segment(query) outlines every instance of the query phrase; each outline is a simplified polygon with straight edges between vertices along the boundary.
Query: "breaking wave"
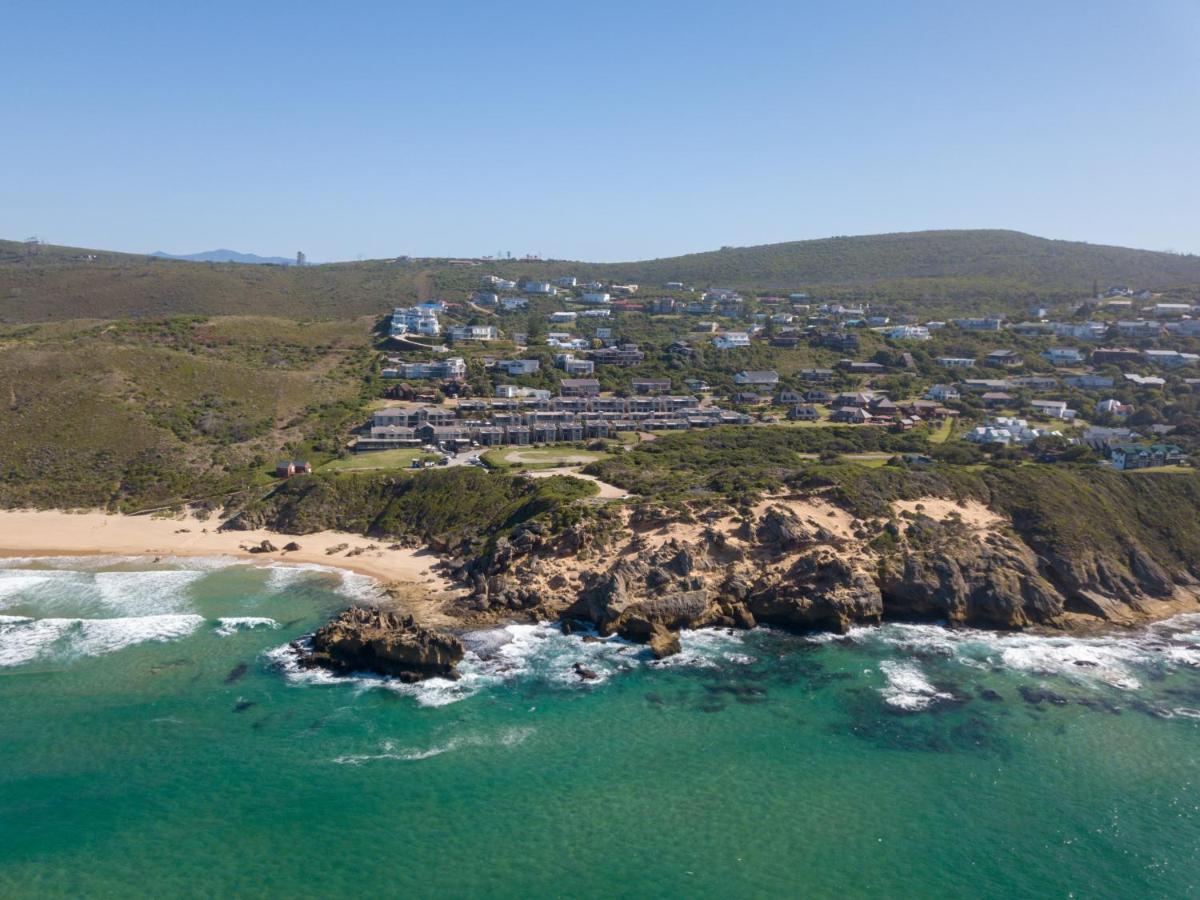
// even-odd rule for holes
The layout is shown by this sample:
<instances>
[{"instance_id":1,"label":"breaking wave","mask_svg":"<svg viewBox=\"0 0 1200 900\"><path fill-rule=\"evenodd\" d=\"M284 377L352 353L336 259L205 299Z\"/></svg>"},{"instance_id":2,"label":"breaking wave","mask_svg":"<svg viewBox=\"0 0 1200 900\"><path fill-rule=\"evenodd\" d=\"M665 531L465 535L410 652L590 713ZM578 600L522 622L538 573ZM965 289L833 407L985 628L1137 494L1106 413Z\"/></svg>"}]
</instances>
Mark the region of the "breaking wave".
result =
<instances>
[{"instance_id":1,"label":"breaking wave","mask_svg":"<svg viewBox=\"0 0 1200 900\"><path fill-rule=\"evenodd\" d=\"M281 627L277 621L268 617L222 617L217 620L218 624L214 629L214 633L221 636L228 636L244 630L249 630L257 628L266 628L277 630Z\"/></svg>"},{"instance_id":2,"label":"breaking wave","mask_svg":"<svg viewBox=\"0 0 1200 900\"><path fill-rule=\"evenodd\" d=\"M880 663L880 668L888 683L880 691L886 703L897 708L909 711L925 710L939 700L953 700L953 694L939 691L927 680L918 666L912 663L889 660Z\"/></svg>"},{"instance_id":3,"label":"breaking wave","mask_svg":"<svg viewBox=\"0 0 1200 900\"><path fill-rule=\"evenodd\" d=\"M54 618L35 619L7 616L0 620L0 667L10 667L34 662L65 661L80 657L106 655L139 643L172 641L187 636L204 623L203 618L197 615L183 614L101 619Z\"/></svg>"},{"instance_id":4,"label":"breaking wave","mask_svg":"<svg viewBox=\"0 0 1200 900\"><path fill-rule=\"evenodd\" d=\"M524 680L548 684L564 690L588 690L624 673L644 666L710 668L753 661L753 657L734 651L744 649L742 634L716 629L705 629L681 633L682 653L658 662L646 647L617 637L601 637L593 633L564 633L557 624L517 624L460 635L468 650L458 668L458 679L432 678L411 684L375 674L337 675L322 669L305 668L298 663L298 653L289 643L265 652L266 657L293 683L312 685L352 685L359 689L387 689L413 698L420 706L439 707L458 702L489 688Z\"/></svg>"}]
</instances>

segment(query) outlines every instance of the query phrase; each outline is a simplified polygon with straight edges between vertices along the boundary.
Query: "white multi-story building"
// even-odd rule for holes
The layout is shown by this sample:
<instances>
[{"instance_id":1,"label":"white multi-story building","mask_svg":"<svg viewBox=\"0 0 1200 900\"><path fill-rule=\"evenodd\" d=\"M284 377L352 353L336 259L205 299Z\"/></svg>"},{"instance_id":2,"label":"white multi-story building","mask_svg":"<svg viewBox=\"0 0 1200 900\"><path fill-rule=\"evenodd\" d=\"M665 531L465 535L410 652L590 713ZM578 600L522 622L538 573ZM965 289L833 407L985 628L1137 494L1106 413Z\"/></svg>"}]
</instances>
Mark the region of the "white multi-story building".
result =
<instances>
[{"instance_id":1,"label":"white multi-story building","mask_svg":"<svg viewBox=\"0 0 1200 900\"><path fill-rule=\"evenodd\" d=\"M1049 324L1056 337L1079 340L1101 340L1106 336L1108 328L1107 323L1099 322L1067 323L1054 322Z\"/></svg>"},{"instance_id":2,"label":"white multi-story building","mask_svg":"<svg viewBox=\"0 0 1200 900\"><path fill-rule=\"evenodd\" d=\"M540 361L537 359L516 359L514 360L501 360L496 363L496 368L501 370L511 376L515 376L532 374L540 370Z\"/></svg>"},{"instance_id":3,"label":"white multi-story building","mask_svg":"<svg viewBox=\"0 0 1200 900\"><path fill-rule=\"evenodd\" d=\"M541 281L529 281L524 283L523 289L525 293L541 295L554 296L558 293L556 286L549 282Z\"/></svg>"},{"instance_id":4,"label":"white multi-story building","mask_svg":"<svg viewBox=\"0 0 1200 900\"><path fill-rule=\"evenodd\" d=\"M611 296L608 292L600 291L584 291L581 296L581 302L594 305L608 304L611 300Z\"/></svg>"},{"instance_id":5,"label":"white multi-story building","mask_svg":"<svg viewBox=\"0 0 1200 900\"><path fill-rule=\"evenodd\" d=\"M1047 361L1056 366L1069 365L1077 365L1084 361L1084 355L1078 348L1060 347L1051 347L1041 354Z\"/></svg>"},{"instance_id":6,"label":"white multi-story building","mask_svg":"<svg viewBox=\"0 0 1200 900\"><path fill-rule=\"evenodd\" d=\"M892 340L911 340L924 341L930 339L930 334L927 327L915 325L902 325L890 329L885 332L885 335Z\"/></svg>"},{"instance_id":7,"label":"white multi-story building","mask_svg":"<svg viewBox=\"0 0 1200 900\"><path fill-rule=\"evenodd\" d=\"M451 328L448 333L451 340L456 342L463 341L485 342L499 339L496 326L488 325L459 325Z\"/></svg>"},{"instance_id":8,"label":"white multi-story building","mask_svg":"<svg viewBox=\"0 0 1200 900\"><path fill-rule=\"evenodd\" d=\"M1126 321L1118 321L1117 326L1118 333L1121 337L1132 338L1155 338L1159 336L1162 330L1162 325L1158 322L1151 320L1130 320Z\"/></svg>"},{"instance_id":9,"label":"white multi-story building","mask_svg":"<svg viewBox=\"0 0 1200 900\"><path fill-rule=\"evenodd\" d=\"M574 322L577 318L578 314L573 311L555 311L550 313L548 318L551 323L569 323Z\"/></svg>"},{"instance_id":10,"label":"white multi-story building","mask_svg":"<svg viewBox=\"0 0 1200 900\"><path fill-rule=\"evenodd\" d=\"M442 332L436 310L423 306L415 307L398 307L394 309L391 320L389 332L391 336L395 337L413 334L427 336L438 336Z\"/></svg>"},{"instance_id":11,"label":"white multi-story building","mask_svg":"<svg viewBox=\"0 0 1200 900\"><path fill-rule=\"evenodd\" d=\"M746 347L750 347L750 337L748 333L744 332L726 332L713 338L713 344L719 349L725 350Z\"/></svg>"},{"instance_id":12,"label":"white multi-story building","mask_svg":"<svg viewBox=\"0 0 1200 900\"><path fill-rule=\"evenodd\" d=\"M544 389L539 389L509 385L498 385L495 390L495 396L499 398L512 399L547 400L551 399L551 391Z\"/></svg>"},{"instance_id":13,"label":"white multi-story building","mask_svg":"<svg viewBox=\"0 0 1200 900\"><path fill-rule=\"evenodd\" d=\"M437 378L458 380L466 377L466 365L464 359L456 357L450 357L444 359L421 362L411 362L399 363L393 367L383 368L381 375L386 378L431 379Z\"/></svg>"},{"instance_id":14,"label":"white multi-story building","mask_svg":"<svg viewBox=\"0 0 1200 900\"><path fill-rule=\"evenodd\" d=\"M1000 331L1004 320L997 317L973 317L953 320L954 324L961 329L971 331Z\"/></svg>"},{"instance_id":15,"label":"white multi-story building","mask_svg":"<svg viewBox=\"0 0 1200 900\"><path fill-rule=\"evenodd\" d=\"M594 374L594 364L593 360L580 359L569 353L562 353L555 356L555 365L570 376L585 376Z\"/></svg>"}]
</instances>

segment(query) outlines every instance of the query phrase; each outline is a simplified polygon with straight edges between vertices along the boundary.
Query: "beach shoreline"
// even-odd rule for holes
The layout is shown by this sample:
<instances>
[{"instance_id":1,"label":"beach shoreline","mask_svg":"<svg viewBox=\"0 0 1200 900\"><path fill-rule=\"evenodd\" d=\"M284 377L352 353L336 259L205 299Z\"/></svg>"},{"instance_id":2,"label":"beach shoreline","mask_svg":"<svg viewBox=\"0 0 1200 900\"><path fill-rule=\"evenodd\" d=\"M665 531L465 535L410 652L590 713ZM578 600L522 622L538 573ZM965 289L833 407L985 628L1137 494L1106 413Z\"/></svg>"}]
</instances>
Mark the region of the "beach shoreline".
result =
<instances>
[{"instance_id":1,"label":"beach shoreline","mask_svg":"<svg viewBox=\"0 0 1200 900\"><path fill-rule=\"evenodd\" d=\"M0 558L83 556L135 556L180 557L226 556L261 564L315 565L351 571L375 579L381 586L406 585L434 594L452 593L456 586L433 568L439 559L429 550L409 548L389 549L386 544L350 533L323 531L305 535L288 535L263 529L219 531L219 521L191 517L157 518L91 511L1 510L0 515ZM273 552L251 552L249 548L259 546L265 540L281 549ZM284 552L283 545L295 541L301 549ZM347 556L359 548L372 548Z\"/></svg>"}]
</instances>

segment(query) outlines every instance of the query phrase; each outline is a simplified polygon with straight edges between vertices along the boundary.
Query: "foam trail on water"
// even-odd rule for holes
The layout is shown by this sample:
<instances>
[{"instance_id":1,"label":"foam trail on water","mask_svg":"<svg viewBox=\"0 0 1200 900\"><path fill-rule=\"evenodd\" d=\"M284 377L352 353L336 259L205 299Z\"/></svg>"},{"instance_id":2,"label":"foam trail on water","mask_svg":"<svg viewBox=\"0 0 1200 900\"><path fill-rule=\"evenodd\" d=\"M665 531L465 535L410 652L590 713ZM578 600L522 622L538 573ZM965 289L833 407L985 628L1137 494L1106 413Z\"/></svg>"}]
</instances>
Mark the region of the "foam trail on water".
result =
<instances>
[{"instance_id":1,"label":"foam trail on water","mask_svg":"<svg viewBox=\"0 0 1200 900\"><path fill-rule=\"evenodd\" d=\"M386 740L381 743L379 752L368 754L344 754L333 759L334 763L344 765L361 765L368 762L383 760L410 762L427 759L467 747L503 746L508 747L519 745L533 733L533 728L512 728L495 735L465 735L452 738L444 743L425 748L399 748L392 740Z\"/></svg>"}]
</instances>

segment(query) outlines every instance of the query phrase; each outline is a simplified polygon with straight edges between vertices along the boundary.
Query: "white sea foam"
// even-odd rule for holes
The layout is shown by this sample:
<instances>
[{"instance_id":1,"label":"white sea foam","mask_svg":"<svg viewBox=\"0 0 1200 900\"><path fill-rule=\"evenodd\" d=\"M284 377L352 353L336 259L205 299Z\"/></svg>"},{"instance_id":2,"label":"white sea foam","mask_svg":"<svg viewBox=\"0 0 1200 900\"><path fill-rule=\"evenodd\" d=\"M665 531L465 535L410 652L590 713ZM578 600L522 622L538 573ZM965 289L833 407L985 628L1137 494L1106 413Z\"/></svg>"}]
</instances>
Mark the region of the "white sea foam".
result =
<instances>
[{"instance_id":1,"label":"white sea foam","mask_svg":"<svg viewBox=\"0 0 1200 900\"><path fill-rule=\"evenodd\" d=\"M713 668L724 665L745 665L755 660L742 652L744 634L718 629L706 629L681 632L682 653L656 662L648 648L615 636L601 637L593 633L564 634L559 626L549 623L532 624L515 624L461 635L467 651L457 668L458 679L432 678L411 684L392 678L370 674L340 676L318 668L300 667L297 652L287 644L264 653L292 683L308 685L350 684L361 690L384 689L412 697L420 706L437 707L459 702L485 689L522 679L533 679L567 690L589 690L622 673L645 665Z\"/></svg>"},{"instance_id":2,"label":"white sea foam","mask_svg":"<svg viewBox=\"0 0 1200 900\"><path fill-rule=\"evenodd\" d=\"M479 735L471 734L453 737L441 744L437 744L427 748L398 747L394 741L386 740L381 743L379 752L368 754L347 754L334 758L333 762L337 764L358 766L368 762L384 760L411 762L427 759L467 747L486 747L491 746L512 747L520 744L532 734L535 729L529 728L511 728L494 735Z\"/></svg>"},{"instance_id":3,"label":"white sea foam","mask_svg":"<svg viewBox=\"0 0 1200 900\"><path fill-rule=\"evenodd\" d=\"M355 601L373 602L380 598L382 591L380 583L373 578L347 569L338 569L341 579L339 592Z\"/></svg>"},{"instance_id":4,"label":"white sea foam","mask_svg":"<svg viewBox=\"0 0 1200 900\"><path fill-rule=\"evenodd\" d=\"M266 617L220 617L213 633L222 636L228 636L244 630L259 628L280 629L280 625L276 620Z\"/></svg>"},{"instance_id":5,"label":"white sea foam","mask_svg":"<svg viewBox=\"0 0 1200 900\"><path fill-rule=\"evenodd\" d=\"M660 660L653 660L648 664L656 668L675 668L680 667L703 668L720 668L727 664L744 665L754 663L757 659L744 653L746 636L744 632L715 628L680 631L681 649L679 653Z\"/></svg>"},{"instance_id":6,"label":"white sea foam","mask_svg":"<svg viewBox=\"0 0 1200 900\"><path fill-rule=\"evenodd\" d=\"M173 640L187 636L203 623L203 617L183 614L99 619L45 618L41 619L20 619L11 616L0 622L0 667L10 667L40 660L67 660L82 656L97 656L115 652L133 645L150 641L161 642Z\"/></svg>"},{"instance_id":7,"label":"white sea foam","mask_svg":"<svg viewBox=\"0 0 1200 900\"><path fill-rule=\"evenodd\" d=\"M266 587L272 593L282 592L312 577L313 573L321 573L332 574L337 571L330 567L317 564L285 564L275 563L265 567L268 573Z\"/></svg>"},{"instance_id":8,"label":"white sea foam","mask_svg":"<svg viewBox=\"0 0 1200 900\"><path fill-rule=\"evenodd\" d=\"M879 690L887 704L907 711L916 711L926 709L939 700L952 700L954 695L944 692L940 692L927 680L919 667L915 663L887 660L880 663L880 668L887 682L886 686Z\"/></svg>"},{"instance_id":9,"label":"white sea foam","mask_svg":"<svg viewBox=\"0 0 1200 900\"><path fill-rule=\"evenodd\" d=\"M1000 669L1043 678L1059 678L1081 687L1109 687L1132 692L1142 687L1141 673L1169 671L1180 666L1200 667L1200 635L1193 628L1196 617L1188 615L1164 621L1135 632L1093 637L996 632L919 624L889 624L879 627L867 626L852 628L846 638L857 644L920 657L936 657L975 669Z\"/></svg>"},{"instance_id":10,"label":"white sea foam","mask_svg":"<svg viewBox=\"0 0 1200 900\"><path fill-rule=\"evenodd\" d=\"M164 571L99 572L94 575L94 582L99 601L104 607L128 616L145 616L154 614L175 612L190 607L187 587L204 576L205 571L189 570L166 570Z\"/></svg>"},{"instance_id":11,"label":"white sea foam","mask_svg":"<svg viewBox=\"0 0 1200 900\"><path fill-rule=\"evenodd\" d=\"M40 593L39 589L52 583L54 577L51 573L31 572L16 570L5 570L0 572L0 609L18 602L31 600L36 594Z\"/></svg>"}]
</instances>

